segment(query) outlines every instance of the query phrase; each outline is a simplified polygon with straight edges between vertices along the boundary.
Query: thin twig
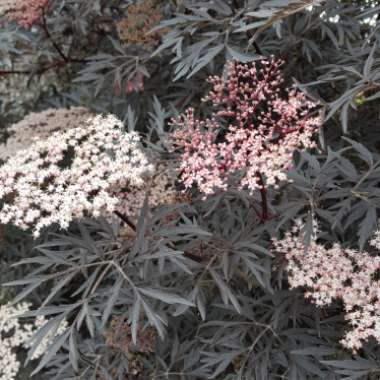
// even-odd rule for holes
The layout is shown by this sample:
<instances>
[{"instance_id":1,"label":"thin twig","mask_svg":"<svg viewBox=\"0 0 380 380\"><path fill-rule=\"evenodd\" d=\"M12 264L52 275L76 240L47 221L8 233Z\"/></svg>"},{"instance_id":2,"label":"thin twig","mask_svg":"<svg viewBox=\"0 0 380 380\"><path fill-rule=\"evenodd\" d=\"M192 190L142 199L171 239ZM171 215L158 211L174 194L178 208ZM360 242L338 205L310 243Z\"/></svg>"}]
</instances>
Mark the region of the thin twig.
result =
<instances>
[{"instance_id":1,"label":"thin twig","mask_svg":"<svg viewBox=\"0 0 380 380\"><path fill-rule=\"evenodd\" d=\"M118 211L114 211L114 214L117 216L125 223L126 223L135 233L137 229L135 225L127 216L123 214Z\"/></svg>"},{"instance_id":2,"label":"thin twig","mask_svg":"<svg viewBox=\"0 0 380 380\"><path fill-rule=\"evenodd\" d=\"M54 40L48 28L47 23L46 17L45 10L46 9L42 8L42 28L45 32L46 36L51 42L53 46L59 55L65 63L76 63L74 62L80 63L84 63L88 61L84 59L82 59L72 58L68 56L66 56L60 47Z\"/></svg>"},{"instance_id":3,"label":"thin twig","mask_svg":"<svg viewBox=\"0 0 380 380\"><path fill-rule=\"evenodd\" d=\"M17 74L29 74L32 72L29 70L0 70L0 76L4 75Z\"/></svg>"},{"instance_id":4,"label":"thin twig","mask_svg":"<svg viewBox=\"0 0 380 380\"><path fill-rule=\"evenodd\" d=\"M51 35L48 29L47 24L46 16L44 7L42 7L42 27L45 33L47 38L50 40L53 46L62 59L66 62L69 62L69 58L65 55L61 49L54 40Z\"/></svg>"},{"instance_id":5,"label":"thin twig","mask_svg":"<svg viewBox=\"0 0 380 380\"><path fill-rule=\"evenodd\" d=\"M250 31L247 31L246 34L248 38L250 44L251 42L256 51L259 55L263 55L262 51L258 44L256 40L253 40L253 38L254 34Z\"/></svg>"}]
</instances>

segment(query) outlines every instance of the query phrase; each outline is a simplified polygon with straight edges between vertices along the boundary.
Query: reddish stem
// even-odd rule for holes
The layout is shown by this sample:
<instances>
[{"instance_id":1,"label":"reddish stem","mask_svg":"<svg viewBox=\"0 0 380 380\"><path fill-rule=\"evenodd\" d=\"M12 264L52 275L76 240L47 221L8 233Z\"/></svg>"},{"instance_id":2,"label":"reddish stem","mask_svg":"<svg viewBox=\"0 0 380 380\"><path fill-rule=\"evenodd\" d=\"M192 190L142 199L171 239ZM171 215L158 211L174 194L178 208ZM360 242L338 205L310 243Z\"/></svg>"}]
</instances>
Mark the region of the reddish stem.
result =
<instances>
[{"instance_id":1,"label":"reddish stem","mask_svg":"<svg viewBox=\"0 0 380 380\"><path fill-rule=\"evenodd\" d=\"M260 190L261 199L262 217L262 221L264 222L268 220L268 208L267 193L267 189L265 188L263 178L261 173L259 172L257 172L257 176L259 180Z\"/></svg>"}]
</instances>

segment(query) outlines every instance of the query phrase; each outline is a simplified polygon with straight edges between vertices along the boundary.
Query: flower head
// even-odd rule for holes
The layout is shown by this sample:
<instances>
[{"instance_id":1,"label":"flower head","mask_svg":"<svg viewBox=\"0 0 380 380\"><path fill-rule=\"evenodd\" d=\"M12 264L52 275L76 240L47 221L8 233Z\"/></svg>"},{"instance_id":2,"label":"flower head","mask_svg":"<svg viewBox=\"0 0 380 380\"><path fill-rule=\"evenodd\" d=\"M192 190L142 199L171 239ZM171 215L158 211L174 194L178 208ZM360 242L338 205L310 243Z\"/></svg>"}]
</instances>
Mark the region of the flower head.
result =
<instances>
[{"instance_id":1,"label":"flower head","mask_svg":"<svg viewBox=\"0 0 380 380\"><path fill-rule=\"evenodd\" d=\"M288 277L291 288L301 287L306 288L305 296L312 299L319 306L326 306L339 299L343 302L346 315L345 319L349 322L350 328L341 342L349 349L356 350L362 346L363 342L373 337L380 342L380 282L376 277L376 272L380 270L380 256L343 248L338 243L328 248L318 242L313 237L308 247L305 246L299 226L295 226L292 232L286 233L283 239L274 241L275 249L286 256Z\"/></svg>"},{"instance_id":2,"label":"flower head","mask_svg":"<svg viewBox=\"0 0 380 380\"><path fill-rule=\"evenodd\" d=\"M118 192L122 189L126 189L143 186L145 177L154 169L141 149L138 133L124 133L122 122L111 115L106 116L91 116L84 121L79 118L77 127L68 130L52 132L50 136L43 139L39 138L32 140L28 148L17 151L0 169L0 198L3 203L0 213L0 223L11 223L23 229L33 228L34 235L38 236L44 227L56 223L62 228L67 228L72 220L88 216L108 215L116 210L119 203Z\"/></svg>"},{"instance_id":3,"label":"flower head","mask_svg":"<svg viewBox=\"0 0 380 380\"><path fill-rule=\"evenodd\" d=\"M225 190L232 176L238 178L239 187L254 191L265 186L276 186L279 181L286 180L286 171L291 166L293 153L296 149L316 147L312 137L321 122L320 117L310 115L317 105L306 99L305 95L293 88L283 91L282 86L283 80L280 70L281 62L274 59L260 61L260 65L231 62L228 65L226 78L217 76L209 78L212 88L204 100L211 101L215 110L210 118L200 120L195 118L193 109L189 109L183 117L172 122L177 128L173 135L176 145L183 149L183 154L180 167L182 180L186 188L196 185L203 194L211 194L218 189ZM262 177L266 180L262 184Z\"/></svg>"}]
</instances>

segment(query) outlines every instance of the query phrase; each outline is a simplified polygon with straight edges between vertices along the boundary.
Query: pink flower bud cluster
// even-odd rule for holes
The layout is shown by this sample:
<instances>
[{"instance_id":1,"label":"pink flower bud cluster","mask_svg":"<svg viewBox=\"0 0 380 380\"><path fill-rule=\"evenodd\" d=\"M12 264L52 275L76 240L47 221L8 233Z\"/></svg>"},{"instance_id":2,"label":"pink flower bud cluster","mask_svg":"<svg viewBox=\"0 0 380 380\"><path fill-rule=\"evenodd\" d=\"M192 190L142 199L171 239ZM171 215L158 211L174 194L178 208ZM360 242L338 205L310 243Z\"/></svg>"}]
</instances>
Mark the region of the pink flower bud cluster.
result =
<instances>
[{"instance_id":1,"label":"pink flower bud cluster","mask_svg":"<svg viewBox=\"0 0 380 380\"><path fill-rule=\"evenodd\" d=\"M305 296L312 299L319 306L327 306L334 300L341 300L345 310L345 318L348 322L350 329L341 341L344 346L355 351L361 348L364 342L373 337L380 343L380 282L376 275L380 269L380 256L343 248L338 243L329 248L319 243L313 237L309 247L305 246L299 225L294 227L292 232L288 232L282 240L274 240L274 246L278 252L286 255L288 278L291 288L302 287L307 289ZM379 232L371 242L380 252L380 234Z\"/></svg>"},{"instance_id":2,"label":"pink flower bud cluster","mask_svg":"<svg viewBox=\"0 0 380 380\"><path fill-rule=\"evenodd\" d=\"M0 0L0 14L7 14L8 18L17 21L22 27L29 28L33 25L41 20L43 13L43 8L46 7L50 4L51 0Z\"/></svg>"},{"instance_id":3,"label":"pink flower bud cluster","mask_svg":"<svg viewBox=\"0 0 380 380\"><path fill-rule=\"evenodd\" d=\"M134 132L128 133L123 132L123 123L113 116L91 116L86 121L80 120L78 126L64 131L56 131L44 139L34 138L28 148L17 151L0 169L0 198L2 205L0 212L0 223L11 223L23 229L32 228L36 237L44 227L56 223L62 228L67 228L71 221L89 215L93 216L108 215L116 210L119 204L118 191L132 187L142 187L146 176L152 172L153 168L140 146L138 134Z\"/></svg>"},{"instance_id":4,"label":"pink flower bud cluster","mask_svg":"<svg viewBox=\"0 0 380 380\"><path fill-rule=\"evenodd\" d=\"M320 117L311 115L317 104L307 100L305 95L294 88L283 90L282 86L283 80L280 70L281 62L273 58L256 64L243 64L231 61L228 65L226 78L216 76L209 79L212 89L203 101L211 101L215 110L210 118L202 120L195 118L193 109L189 109L180 119L172 122L177 129L174 133L174 140L177 146L184 150L180 166L182 182L187 189L196 184L200 191L206 195L214 193L218 189L225 190L233 174L239 179L239 187L254 191L266 186L274 186L287 178L287 171L291 165L295 149L316 147L312 137L316 130L321 124Z\"/></svg>"}]
</instances>

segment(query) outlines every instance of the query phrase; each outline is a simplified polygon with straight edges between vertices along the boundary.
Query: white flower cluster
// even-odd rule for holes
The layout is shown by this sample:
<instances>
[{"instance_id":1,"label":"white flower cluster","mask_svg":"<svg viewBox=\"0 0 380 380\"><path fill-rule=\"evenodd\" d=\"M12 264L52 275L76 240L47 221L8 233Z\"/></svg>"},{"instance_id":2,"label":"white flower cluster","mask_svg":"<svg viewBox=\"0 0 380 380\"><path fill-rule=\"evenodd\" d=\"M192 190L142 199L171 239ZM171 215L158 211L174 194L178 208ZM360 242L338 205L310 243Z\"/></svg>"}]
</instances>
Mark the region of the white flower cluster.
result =
<instances>
[{"instance_id":1,"label":"white flower cluster","mask_svg":"<svg viewBox=\"0 0 380 380\"><path fill-rule=\"evenodd\" d=\"M37 317L33 323L21 323L17 316L28 311L31 305L27 303L21 303L16 306L12 306L8 304L0 306L0 380L12 380L16 378L21 366L17 356L17 350L21 348L26 349L30 347L30 341L35 333L39 329L47 323L47 319L42 316ZM54 337L61 335L67 329L67 322L63 321L54 334L49 333L45 336L32 356L33 360L37 359L45 353Z\"/></svg>"},{"instance_id":2,"label":"white flower cluster","mask_svg":"<svg viewBox=\"0 0 380 380\"><path fill-rule=\"evenodd\" d=\"M0 169L0 199L4 203L0 213L0 224L12 223L22 229L33 228L34 236L38 236L44 227L56 223L62 228L67 228L72 220L89 215L96 217L110 214L116 210L119 203L117 192L122 189L144 186L144 177L152 172L153 168L141 148L138 134L134 132L128 133L123 132L123 123L112 115L102 116L90 116L85 122L81 121L79 126L63 131L55 131L46 139L34 138L28 148L16 152Z\"/></svg>"},{"instance_id":3,"label":"white flower cluster","mask_svg":"<svg viewBox=\"0 0 380 380\"><path fill-rule=\"evenodd\" d=\"M354 351L360 349L364 343L372 337L380 343L380 282L376 274L380 269L380 255L343 248L337 243L329 247L319 243L314 235L306 248L301 231L302 225L297 222L292 231L286 233L282 240L274 240L274 245L277 251L284 254L287 260L288 280L291 288L301 287L306 288L305 296L321 307L330 305L335 300L341 300L345 313L345 318L350 327L345 336L341 341L344 346ZM379 230L369 244L380 250L380 231Z\"/></svg>"}]
</instances>

